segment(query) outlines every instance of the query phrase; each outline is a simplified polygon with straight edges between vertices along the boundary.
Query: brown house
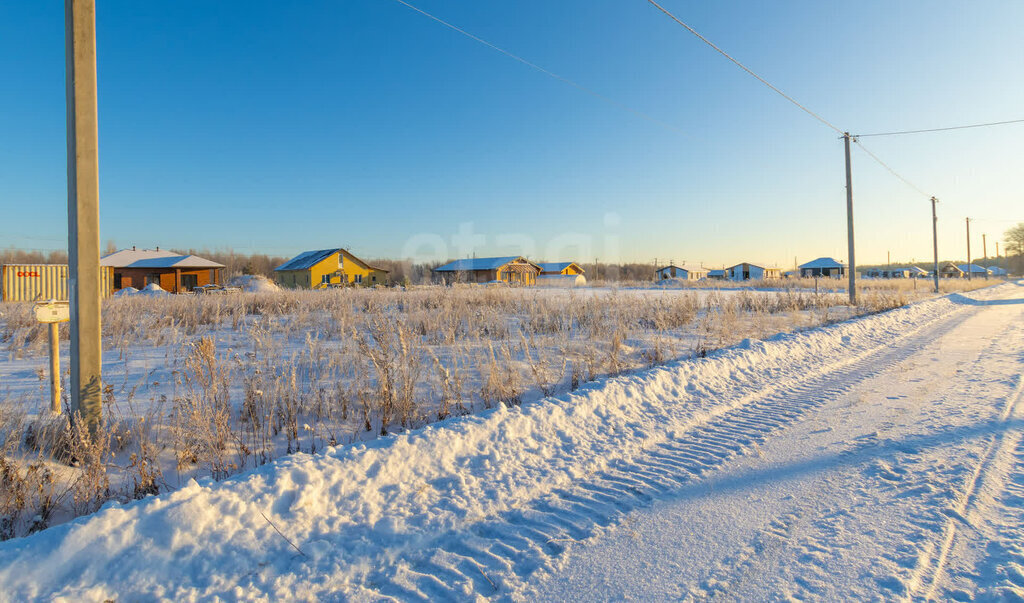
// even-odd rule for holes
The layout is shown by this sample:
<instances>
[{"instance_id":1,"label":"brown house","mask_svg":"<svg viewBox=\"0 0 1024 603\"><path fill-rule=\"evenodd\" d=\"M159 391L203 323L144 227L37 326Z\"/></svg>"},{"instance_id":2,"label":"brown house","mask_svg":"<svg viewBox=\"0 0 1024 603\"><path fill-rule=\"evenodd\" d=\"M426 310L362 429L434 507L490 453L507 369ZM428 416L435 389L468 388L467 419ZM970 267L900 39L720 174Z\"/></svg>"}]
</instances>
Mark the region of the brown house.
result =
<instances>
[{"instance_id":1,"label":"brown house","mask_svg":"<svg viewBox=\"0 0 1024 603\"><path fill-rule=\"evenodd\" d=\"M540 266L527 260L520 256L510 256L506 257L461 259L434 269L434 274L443 282L447 284L460 283L479 283L502 282L512 285L535 285L537 277L541 271Z\"/></svg>"},{"instance_id":2,"label":"brown house","mask_svg":"<svg viewBox=\"0 0 1024 603\"><path fill-rule=\"evenodd\" d=\"M115 291L129 287L142 289L151 284L155 284L166 291L174 293L189 293L195 287L221 283L221 271L224 265L193 255L181 255L164 250L138 250L133 247L110 254L100 259L101 266L113 267L113 287Z\"/></svg>"}]
</instances>

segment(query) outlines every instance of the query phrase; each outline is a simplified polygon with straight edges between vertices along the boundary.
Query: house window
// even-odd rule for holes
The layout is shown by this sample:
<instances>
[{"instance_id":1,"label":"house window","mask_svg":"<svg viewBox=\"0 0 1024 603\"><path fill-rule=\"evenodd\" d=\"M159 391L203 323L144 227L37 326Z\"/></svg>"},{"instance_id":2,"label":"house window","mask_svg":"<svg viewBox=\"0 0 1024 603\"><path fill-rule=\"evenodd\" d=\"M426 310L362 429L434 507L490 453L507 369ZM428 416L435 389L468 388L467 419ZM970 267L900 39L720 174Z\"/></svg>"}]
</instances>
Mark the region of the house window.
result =
<instances>
[{"instance_id":1,"label":"house window","mask_svg":"<svg viewBox=\"0 0 1024 603\"><path fill-rule=\"evenodd\" d=\"M181 274L181 286L184 291L191 291L193 288L198 286L198 275L192 274Z\"/></svg>"},{"instance_id":2,"label":"house window","mask_svg":"<svg viewBox=\"0 0 1024 603\"><path fill-rule=\"evenodd\" d=\"M321 284L330 284L330 274L326 274L322 276L321 280Z\"/></svg>"},{"instance_id":3,"label":"house window","mask_svg":"<svg viewBox=\"0 0 1024 603\"><path fill-rule=\"evenodd\" d=\"M358 274L354 276L354 280L356 284L361 284L363 279L363 275Z\"/></svg>"},{"instance_id":4,"label":"house window","mask_svg":"<svg viewBox=\"0 0 1024 603\"><path fill-rule=\"evenodd\" d=\"M146 285L154 284L158 286L160 285L160 274L147 274L145 278Z\"/></svg>"},{"instance_id":5,"label":"house window","mask_svg":"<svg viewBox=\"0 0 1024 603\"><path fill-rule=\"evenodd\" d=\"M114 290L118 290L122 288L122 273L114 273Z\"/></svg>"},{"instance_id":6,"label":"house window","mask_svg":"<svg viewBox=\"0 0 1024 603\"><path fill-rule=\"evenodd\" d=\"M371 278L371 282L377 282L377 276L375 275L374 274Z\"/></svg>"}]
</instances>

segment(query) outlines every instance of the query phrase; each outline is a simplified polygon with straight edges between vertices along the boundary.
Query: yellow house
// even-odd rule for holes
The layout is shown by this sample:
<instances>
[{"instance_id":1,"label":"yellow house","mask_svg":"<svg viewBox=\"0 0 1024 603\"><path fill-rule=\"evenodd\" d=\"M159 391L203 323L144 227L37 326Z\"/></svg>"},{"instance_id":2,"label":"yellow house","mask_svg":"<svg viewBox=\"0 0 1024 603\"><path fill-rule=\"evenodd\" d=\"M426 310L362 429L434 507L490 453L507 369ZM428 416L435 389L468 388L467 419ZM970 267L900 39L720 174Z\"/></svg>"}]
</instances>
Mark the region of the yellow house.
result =
<instances>
[{"instance_id":1,"label":"yellow house","mask_svg":"<svg viewBox=\"0 0 1024 603\"><path fill-rule=\"evenodd\" d=\"M559 262L557 263L542 263L538 264L541 268L541 275L566 275L570 276L575 275L584 275L584 269L574 262Z\"/></svg>"},{"instance_id":2,"label":"yellow house","mask_svg":"<svg viewBox=\"0 0 1024 603\"><path fill-rule=\"evenodd\" d=\"M371 286L377 284L384 284L387 280L388 270L372 266L342 248L303 252L275 269L275 280L281 287L316 289L349 285Z\"/></svg>"}]
</instances>

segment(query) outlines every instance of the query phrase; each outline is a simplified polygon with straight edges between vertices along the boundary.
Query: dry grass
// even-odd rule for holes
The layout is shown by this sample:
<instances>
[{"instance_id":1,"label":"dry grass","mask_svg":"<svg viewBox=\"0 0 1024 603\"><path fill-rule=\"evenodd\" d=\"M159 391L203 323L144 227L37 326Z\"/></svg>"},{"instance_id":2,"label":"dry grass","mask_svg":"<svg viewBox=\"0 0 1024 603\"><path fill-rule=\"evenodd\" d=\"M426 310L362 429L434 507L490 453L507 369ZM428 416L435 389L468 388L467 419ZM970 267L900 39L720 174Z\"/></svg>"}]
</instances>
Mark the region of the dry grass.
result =
<instances>
[{"instance_id":1,"label":"dry grass","mask_svg":"<svg viewBox=\"0 0 1024 603\"><path fill-rule=\"evenodd\" d=\"M808 287L806 282L769 293L754 291L631 291L627 289L561 291L472 287L310 291L214 296L127 297L108 300L102 309L106 357L123 369L106 373L103 428L95 439L60 419L29 415L25 409L46 408L45 380L0 402L0 539L25 534L75 515L92 512L107 500L130 500L170 489L195 476L221 479L284 454L308 452L406 429L501 404L512 405L576 388L589 381L708 352L737 342L889 309L928 294L926 283L863 281L860 306L848 308L843 290ZM0 321L0 342L12 361L44 360L47 334L26 305L4 304ZM963 291L966 280L943 285Z\"/></svg>"}]
</instances>

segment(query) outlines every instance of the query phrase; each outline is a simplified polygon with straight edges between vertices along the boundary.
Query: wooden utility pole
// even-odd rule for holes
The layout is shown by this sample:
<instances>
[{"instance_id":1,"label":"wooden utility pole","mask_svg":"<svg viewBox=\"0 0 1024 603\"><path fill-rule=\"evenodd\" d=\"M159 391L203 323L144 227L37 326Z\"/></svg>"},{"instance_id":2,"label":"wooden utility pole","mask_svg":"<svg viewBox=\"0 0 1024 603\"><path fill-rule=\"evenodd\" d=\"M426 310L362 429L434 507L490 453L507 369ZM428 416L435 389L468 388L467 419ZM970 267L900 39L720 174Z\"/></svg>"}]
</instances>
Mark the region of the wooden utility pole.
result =
<instances>
[{"instance_id":1,"label":"wooden utility pole","mask_svg":"<svg viewBox=\"0 0 1024 603\"><path fill-rule=\"evenodd\" d=\"M850 305L856 306L857 301L855 277L856 273L853 212L852 177L850 151L850 144L851 136L847 131L843 135L845 150L846 184L847 200L848 236L848 284Z\"/></svg>"},{"instance_id":2,"label":"wooden utility pole","mask_svg":"<svg viewBox=\"0 0 1024 603\"><path fill-rule=\"evenodd\" d=\"M970 245L970 230L969 228L970 218L965 218L966 226L966 233L967 241L966 239L967 249L967 276L968 280L972 280L972 271Z\"/></svg>"},{"instance_id":3,"label":"wooden utility pole","mask_svg":"<svg viewBox=\"0 0 1024 603\"><path fill-rule=\"evenodd\" d=\"M987 263L988 265L987 254L987 240L986 242L987 234L982 234L983 242L983 266L982 266L985 270L985 279L988 280L988 268Z\"/></svg>"},{"instance_id":4,"label":"wooden utility pole","mask_svg":"<svg viewBox=\"0 0 1024 603\"><path fill-rule=\"evenodd\" d=\"M933 276L935 293L939 293L939 272L937 246L937 223L936 206L937 200L934 196L931 197L931 201L933 224Z\"/></svg>"},{"instance_id":5,"label":"wooden utility pole","mask_svg":"<svg viewBox=\"0 0 1024 603\"><path fill-rule=\"evenodd\" d=\"M71 358L70 409L73 421L77 412L92 434L96 432L102 420L101 396L100 249L98 192L98 142L95 13L95 0L65 0L68 188L69 249L69 271L68 290L70 306L71 333L70 352Z\"/></svg>"}]
</instances>

